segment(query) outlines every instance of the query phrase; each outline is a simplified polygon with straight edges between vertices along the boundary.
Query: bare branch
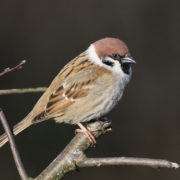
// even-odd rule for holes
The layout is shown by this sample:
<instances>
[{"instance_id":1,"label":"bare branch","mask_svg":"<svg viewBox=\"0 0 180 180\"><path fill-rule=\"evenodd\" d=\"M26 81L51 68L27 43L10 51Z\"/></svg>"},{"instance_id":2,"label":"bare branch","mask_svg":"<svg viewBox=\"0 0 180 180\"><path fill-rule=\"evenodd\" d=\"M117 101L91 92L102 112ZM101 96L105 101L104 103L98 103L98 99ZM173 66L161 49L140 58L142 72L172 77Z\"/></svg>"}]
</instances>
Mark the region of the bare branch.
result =
<instances>
[{"instance_id":1,"label":"bare branch","mask_svg":"<svg viewBox=\"0 0 180 180\"><path fill-rule=\"evenodd\" d=\"M165 160L157 159L143 158L125 157L109 157L111 158L105 157L107 158L88 158L84 160L76 161L77 166L80 167L94 167L107 166L120 165L137 166L146 166L154 168L175 168L175 169L179 168L179 165L176 163Z\"/></svg>"},{"instance_id":2,"label":"bare branch","mask_svg":"<svg viewBox=\"0 0 180 180\"><path fill-rule=\"evenodd\" d=\"M9 139L9 141L11 149L16 165L17 168L20 176L22 180L27 180L28 177L25 170L21 160L20 156L18 152L17 146L16 146L14 138L12 133L10 129L4 114L1 108L0 110L0 119L4 128Z\"/></svg>"},{"instance_id":3,"label":"bare branch","mask_svg":"<svg viewBox=\"0 0 180 180\"><path fill-rule=\"evenodd\" d=\"M78 133L71 141L62 152L58 155L56 159L52 161L52 163L34 180L47 180L60 179L68 172L76 169L76 160L79 159L85 159L86 157L84 153L85 150L90 146L90 142L86 135L83 133ZM98 137L105 132L108 127L109 129L109 127L111 123L106 121L97 121L88 124L88 129L90 129L95 137Z\"/></svg>"},{"instance_id":4,"label":"bare branch","mask_svg":"<svg viewBox=\"0 0 180 180\"><path fill-rule=\"evenodd\" d=\"M151 167L176 168L174 169L179 168L179 164L175 163L165 160L154 159L142 158L120 157L108 158L87 158L84 152L90 145L90 143L87 137L82 133L78 133L71 141L60 155L58 155L56 159L37 177L36 176L35 180L49 180L60 179L67 173L74 170L78 167L93 167L118 165L145 166ZM93 135L97 138L98 137L109 130L110 122L104 121L97 121L89 124L87 128L93 131Z\"/></svg>"},{"instance_id":5,"label":"bare branch","mask_svg":"<svg viewBox=\"0 0 180 180\"><path fill-rule=\"evenodd\" d=\"M22 68L22 67L26 62L26 60L22 60L18 65L12 68L9 68L9 67L5 69L4 70L4 71L0 73L0 77L6 74L15 70L18 70Z\"/></svg>"},{"instance_id":6,"label":"bare branch","mask_svg":"<svg viewBox=\"0 0 180 180\"><path fill-rule=\"evenodd\" d=\"M6 95L13 94L17 94L32 93L36 93L43 92L48 88L44 87L39 87L35 88L30 88L16 89L8 89L0 90L0 95Z\"/></svg>"}]
</instances>

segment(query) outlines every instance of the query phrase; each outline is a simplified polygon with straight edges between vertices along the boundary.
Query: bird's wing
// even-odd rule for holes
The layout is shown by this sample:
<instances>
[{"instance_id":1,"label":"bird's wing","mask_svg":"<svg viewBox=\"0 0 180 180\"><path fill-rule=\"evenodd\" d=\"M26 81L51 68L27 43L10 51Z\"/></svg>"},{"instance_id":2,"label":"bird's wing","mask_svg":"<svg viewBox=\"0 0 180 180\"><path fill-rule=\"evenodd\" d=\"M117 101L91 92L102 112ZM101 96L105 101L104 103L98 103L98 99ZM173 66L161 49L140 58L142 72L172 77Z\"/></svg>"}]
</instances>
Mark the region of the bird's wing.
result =
<instances>
[{"instance_id":1,"label":"bird's wing","mask_svg":"<svg viewBox=\"0 0 180 180\"><path fill-rule=\"evenodd\" d=\"M52 94L51 95L47 104L46 109L47 116L51 116L55 117L62 116L68 107L75 103L82 98L86 96L87 96L88 92L95 86L92 83L94 79L91 78L87 80L84 80L84 77L82 81L79 80L77 83L73 82L64 83Z\"/></svg>"},{"instance_id":2,"label":"bird's wing","mask_svg":"<svg viewBox=\"0 0 180 180\"><path fill-rule=\"evenodd\" d=\"M98 78L98 74L94 72L96 68L95 69L94 64L89 61L85 55L81 55L76 58L68 63L56 77L51 84L47 90L49 93L42 95L45 97L42 97L40 101L44 103L43 98L45 99L46 98L43 110L40 108L42 111L35 116L32 123L36 123L42 121L46 119L59 117L64 115L65 111L73 104L80 100L81 98L85 97L92 88L94 88L93 81L94 81ZM41 103L37 103L37 108L38 106ZM52 87L56 87L57 88L52 88Z\"/></svg>"}]
</instances>

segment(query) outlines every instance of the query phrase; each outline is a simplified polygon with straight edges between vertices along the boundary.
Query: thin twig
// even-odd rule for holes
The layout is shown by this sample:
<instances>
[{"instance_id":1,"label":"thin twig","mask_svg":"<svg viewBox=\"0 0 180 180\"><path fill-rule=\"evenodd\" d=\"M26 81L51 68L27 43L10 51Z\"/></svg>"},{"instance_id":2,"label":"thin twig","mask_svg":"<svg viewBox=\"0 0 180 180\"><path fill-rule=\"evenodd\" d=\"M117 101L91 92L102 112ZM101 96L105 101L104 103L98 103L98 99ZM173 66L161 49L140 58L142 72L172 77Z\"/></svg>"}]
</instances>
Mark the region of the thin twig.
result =
<instances>
[{"instance_id":1,"label":"thin twig","mask_svg":"<svg viewBox=\"0 0 180 180\"><path fill-rule=\"evenodd\" d=\"M84 160L76 161L77 166L80 167L94 167L107 166L120 165L137 166L146 166L154 168L175 168L175 169L179 168L179 165L176 163L165 160L157 159L143 158L125 157L109 157L111 158L106 157L104 158L88 158Z\"/></svg>"},{"instance_id":2,"label":"thin twig","mask_svg":"<svg viewBox=\"0 0 180 180\"><path fill-rule=\"evenodd\" d=\"M39 176L34 179L37 180L56 180L60 179L67 173L74 170L78 167L92 167L112 165L130 165L154 167L175 168L179 168L179 164L175 163L165 160L154 159L142 158L120 157L110 158L87 158L84 152L90 145L90 143L87 137L82 133L78 133L71 141L67 146L62 153L60 153L57 157ZM105 121L97 121L89 124L88 127L93 133L93 134L96 138L108 131L110 124L109 122Z\"/></svg>"},{"instance_id":3,"label":"thin twig","mask_svg":"<svg viewBox=\"0 0 180 180\"><path fill-rule=\"evenodd\" d=\"M0 110L0 119L5 130L7 134L9 141L11 149L16 165L17 169L22 180L27 180L28 177L26 173L25 169L22 163L20 156L18 152L17 146L16 146L14 138L12 133L10 129L4 114L1 108Z\"/></svg>"},{"instance_id":4,"label":"thin twig","mask_svg":"<svg viewBox=\"0 0 180 180\"><path fill-rule=\"evenodd\" d=\"M19 94L30 93L34 93L43 92L48 88L44 87L39 87L35 88L30 88L16 89L8 89L0 90L0 95L4 95L15 94Z\"/></svg>"},{"instance_id":5,"label":"thin twig","mask_svg":"<svg viewBox=\"0 0 180 180\"><path fill-rule=\"evenodd\" d=\"M26 62L26 60L22 60L18 65L12 68L9 68L9 67L5 69L4 70L4 71L0 73L0 77L6 74L7 73L12 72L12 71L21 69L22 67Z\"/></svg>"}]
</instances>

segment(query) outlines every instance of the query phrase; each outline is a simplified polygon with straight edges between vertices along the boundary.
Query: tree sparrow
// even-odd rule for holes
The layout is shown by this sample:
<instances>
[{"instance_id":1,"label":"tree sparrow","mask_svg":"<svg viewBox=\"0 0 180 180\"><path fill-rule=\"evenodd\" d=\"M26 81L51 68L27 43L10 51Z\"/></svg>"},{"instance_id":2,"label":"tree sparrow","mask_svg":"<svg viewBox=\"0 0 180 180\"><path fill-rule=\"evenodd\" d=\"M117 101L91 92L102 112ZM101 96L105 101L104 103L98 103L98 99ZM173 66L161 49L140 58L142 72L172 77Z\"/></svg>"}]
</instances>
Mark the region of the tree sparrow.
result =
<instances>
[{"instance_id":1,"label":"tree sparrow","mask_svg":"<svg viewBox=\"0 0 180 180\"><path fill-rule=\"evenodd\" d=\"M80 123L87 122L93 119L98 119L107 113L115 106L122 96L125 86L129 81L132 74L132 66L135 62L130 54L129 49L123 41L115 38L105 38L97 41L90 45L88 49L72 60L61 70L35 105L31 112L20 122L16 125L14 127L13 131L15 135L19 133L31 125L43 121L54 118L57 123L64 123L77 124L80 128L88 137L92 143L96 143L94 136ZM0 147L4 145L8 140L7 135L3 134L0 138Z\"/></svg>"}]
</instances>

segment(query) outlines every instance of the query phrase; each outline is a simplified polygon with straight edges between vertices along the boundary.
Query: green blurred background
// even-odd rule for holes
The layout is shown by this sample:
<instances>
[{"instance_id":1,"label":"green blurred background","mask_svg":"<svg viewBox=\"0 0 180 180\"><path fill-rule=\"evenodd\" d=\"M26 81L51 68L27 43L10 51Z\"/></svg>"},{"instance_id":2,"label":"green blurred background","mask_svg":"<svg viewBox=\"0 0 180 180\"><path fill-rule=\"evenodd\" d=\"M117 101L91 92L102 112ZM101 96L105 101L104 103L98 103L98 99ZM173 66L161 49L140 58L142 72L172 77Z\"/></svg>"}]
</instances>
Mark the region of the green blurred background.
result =
<instances>
[{"instance_id":1,"label":"green blurred background","mask_svg":"<svg viewBox=\"0 0 180 180\"><path fill-rule=\"evenodd\" d=\"M179 44L180 36L180 1L176 0L110 0L78 0L74 1L62 0L38 0L34 1L22 0L15 1L9 0L0 0L0 71L9 66L11 67L17 64L23 59L27 59L27 64L20 70L6 75L0 78L0 89L48 86L51 81L63 66L70 60L88 47L88 45L96 40L107 36L112 37L117 37L124 40L128 45L134 58L138 63L135 65L132 79L126 90L122 99L118 105L108 116L112 121L112 125L113 131L103 136L99 139L96 147L88 149L87 153L89 157L120 156L135 156L140 157L163 158L180 163L180 82L180 70L179 72L180 62ZM29 128L15 138L16 139L23 161L29 175L34 177L40 173L58 154L73 137L75 126L60 124L55 124L53 120L38 124ZM150 180L180 180L180 170L158 169L154 169L142 167L120 167L85 168L80 170L80 172L72 172L65 176L65 180L81 180L100 179L107 180L112 179L139 180L143 179ZM11 126L20 121L31 109L41 94L12 95L0 96L0 106L4 111ZM6 144L0 151L0 180L16 180L20 179L13 160L9 146ZM2 126L0 126L0 133L4 132Z\"/></svg>"}]
</instances>

